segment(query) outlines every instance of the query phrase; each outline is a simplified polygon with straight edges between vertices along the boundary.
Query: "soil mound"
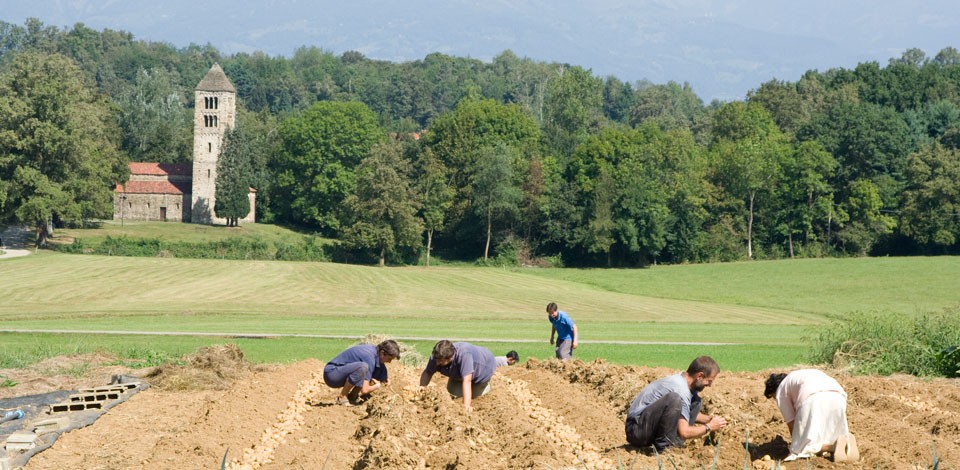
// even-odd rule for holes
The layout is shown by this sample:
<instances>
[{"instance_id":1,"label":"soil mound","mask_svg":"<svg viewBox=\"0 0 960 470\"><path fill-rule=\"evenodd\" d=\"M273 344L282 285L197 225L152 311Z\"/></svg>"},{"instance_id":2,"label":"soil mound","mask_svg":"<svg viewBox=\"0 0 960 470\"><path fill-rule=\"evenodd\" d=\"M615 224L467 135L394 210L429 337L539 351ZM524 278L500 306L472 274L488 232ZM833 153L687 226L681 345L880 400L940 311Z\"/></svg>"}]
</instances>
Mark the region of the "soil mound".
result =
<instances>
[{"instance_id":1,"label":"soil mound","mask_svg":"<svg viewBox=\"0 0 960 470\"><path fill-rule=\"evenodd\" d=\"M848 419L860 445L860 464L833 463L828 457L815 457L807 461L777 463L788 455L789 433L773 400L763 398L763 381L768 373L722 373L715 383L703 392L705 412L725 415L730 425L707 439L690 440L685 447L657 455L624 443L624 416L630 400L646 384L675 370L616 366L600 360L588 363L529 360L526 364L498 369L489 394L474 401L473 413L465 413L461 401L450 398L445 389L446 379L438 375L425 390L418 386L421 368L390 363L390 383L357 406L334 406L337 391L322 384L322 362L312 360L269 369L251 369L238 350L226 346L214 351L203 351L182 366L233 377L232 384L222 383L223 390L149 389L113 409L92 426L63 435L52 448L34 457L26 468L218 468L226 453L228 469L326 468L331 469L416 469L420 468L553 469L685 468L762 469L933 468L933 449L943 469L960 465L960 381L944 379L926 380L909 377L857 377L831 372L849 393ZM138 423L136 437L129 432L131 423Z\"/></svg>"},{"instance_id":2,"label":"soil mound","mask_svg":"<svg viewBox=\"0 0 960 470\"><path fill-rule=\"evenodd\" d=\"M242 352L237 345L233 343L200 348L193 354L174 364L165 364L157 367L145 376L149 383L163 390L225 390L237 379L251 369L251 365L245 360Z\"/></svg>"}]
</instances>

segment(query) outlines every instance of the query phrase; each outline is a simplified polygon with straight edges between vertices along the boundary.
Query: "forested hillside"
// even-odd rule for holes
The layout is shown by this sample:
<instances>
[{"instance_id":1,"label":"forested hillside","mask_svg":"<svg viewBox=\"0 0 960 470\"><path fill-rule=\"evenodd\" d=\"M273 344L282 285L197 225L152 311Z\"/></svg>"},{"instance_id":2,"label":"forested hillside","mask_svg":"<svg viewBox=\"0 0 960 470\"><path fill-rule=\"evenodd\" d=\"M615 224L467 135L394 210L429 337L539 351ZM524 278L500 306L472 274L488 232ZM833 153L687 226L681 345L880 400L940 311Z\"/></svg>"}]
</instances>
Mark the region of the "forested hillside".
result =
<instances>
[{"instance_id":1,"label":"forested hillside","mask_svg":"<svg viewBox=\"0 0 960 470\"><path fill-rule=\"evenodd\" d=\"M223 55L210 45L181 48L138 40L129 33L76 26L63 30L32 20L21 26L0 22L0 223L76 223L110 216L113 184L124 180L127 161L187 162L191 158L193 89L212 64L219 63L236 87L240 105L233 159L258 193L258 221L296 226L338 239L351 260L409 263L425 258L430 249L446 258L592 266L618 266L804 256L958 254L960 244L960 52L950 47L931 57L914 48L885 64L863 63L852 69L810 70L795 82L762 82L741 101L704 103L686 84L626 83L614 77L598 77L578 65L540 62L505 51L489 63L435 53L415 62L395 63L371 60L354 51L337 56L308 44L287 57L258 54Z\"/></svg>"}]
</instances>

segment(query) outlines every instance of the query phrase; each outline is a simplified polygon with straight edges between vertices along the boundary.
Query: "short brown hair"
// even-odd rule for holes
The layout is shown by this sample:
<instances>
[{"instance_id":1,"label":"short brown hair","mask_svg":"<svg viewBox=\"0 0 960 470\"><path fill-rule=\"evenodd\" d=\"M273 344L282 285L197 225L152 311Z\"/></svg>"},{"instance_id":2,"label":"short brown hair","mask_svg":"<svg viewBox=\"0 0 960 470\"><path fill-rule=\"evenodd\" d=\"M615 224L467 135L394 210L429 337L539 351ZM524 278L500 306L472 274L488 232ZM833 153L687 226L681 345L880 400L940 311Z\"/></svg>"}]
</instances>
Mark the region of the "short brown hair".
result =
<instances>
[{"instance_id":1,"label":"short brown hair","mask_svg":"<svg viewBox=\"0 0 960 470\"><path fill-rule=\"evenodd\" d=\"M692 361L687 370L687 376L693 376L702 371L706 377L710 377L719 372L720 370L719 366L713 358L709 356L703 355Z\"/></svg>"},{"instance_id":2,"label":"short brown hair","mask_svg":"<svg viewBox=\"0 0 960 470\"><path fill-rule=\"evenodd\" d=\"M452 359L455 354L456 350L453 344L448 340L439 340L435 345L432 352L431 357L435 360L443 360Z\"/></svg>"},{"instance_id":3,"label":"short brown hair","mask_svg":"<svg viewBox=\"0 0 960 470\"><path fill-rule=\"evenodd\" d=\"M558 310L558 305L554 302L550 302L546 307L547 314L548 313L552 313Z\"/></svg>"},{"instance_id":4,"label":"short brown hair","mask_svg":"<svg viewBox=\"0 0 960 470\"><path fill-rule=\"evenodd\" d=\"M399 358L400 354L400 350L398 344L393 340L385 340L377 345L377 350L391 357L395 358Z\"/></svg>"}]
</instances>

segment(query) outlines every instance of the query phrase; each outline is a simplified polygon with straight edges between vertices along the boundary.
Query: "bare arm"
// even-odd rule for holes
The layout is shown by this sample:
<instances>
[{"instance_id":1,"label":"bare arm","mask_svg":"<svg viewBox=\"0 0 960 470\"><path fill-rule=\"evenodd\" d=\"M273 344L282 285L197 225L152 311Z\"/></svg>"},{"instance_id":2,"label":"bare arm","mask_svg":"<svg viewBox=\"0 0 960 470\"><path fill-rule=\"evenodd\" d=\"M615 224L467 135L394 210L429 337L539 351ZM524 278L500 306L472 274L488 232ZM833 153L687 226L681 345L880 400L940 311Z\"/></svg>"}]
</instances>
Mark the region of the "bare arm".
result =
<instances>
[{"instance_id":1,"label":"bare arm","mask_svg":"<svg viewBox=\"0 0 960 470\"><path fill-rule=\"evenodd\" d=\"M678 424L678 435L684 439L690 439L704 436L710 432L721 429L727 425L725 418L717 416L710 416L699 413L695 420L698 424L694 425L690 425L688 421L681 417Z\"/></svg>"},{"instance_id":2,"label":"bare arm","mask_svg":"<svg viewBox=\"0 0 960 470\"><path fill-rule=\"evenodd\" d=\"M430 382L432 378L433 374L428 373L425 369L421 374L420 381L420 386L423 387L427 386Z\"/></svg>"},{"instance_id":3,"label":"bare arm","mask_svg":"<svg viewBox=\"0 0 960 470\"><path fill-rule=\"evenodd\" d=\"M361 394L366 394L376 390L380 388L381 384L380 383L372 384L371 385L370 381L364 380L363 384L360 391Z\"/></svg>"},{"instance_id":4,"label":"bare arm","mask_svg":"<svg viewBox=\"0 0 960 470\"><path fill-rule=\"evenodd\" d=\"M554 337L556 333L556 331L555 327L552 326L551 329L550 339L550 343L551 345L554 344Z\"/></svg>"},{"instance_id":5,"label":"bare arm","mask_svg":"<svg viewBox=\"0 0 960 470\"><path fill-rule=\"evenodd\" d=\"M575 324L573 327L573 332L572 349L576 349L578 346L578 339L579 337L578 328Z\"/></svg>"},{"instance_id":6,"label":"bare arm","mask_svg":"<svg viewBox=\"0 0 960 470\"><path fill-rule=\"evenodd\" d=\"M468 413L472 411L472 380L473 374L469 374L463 377L462 387L463 395L463 400L465 409Z\"/></svg>"}]
</instances>

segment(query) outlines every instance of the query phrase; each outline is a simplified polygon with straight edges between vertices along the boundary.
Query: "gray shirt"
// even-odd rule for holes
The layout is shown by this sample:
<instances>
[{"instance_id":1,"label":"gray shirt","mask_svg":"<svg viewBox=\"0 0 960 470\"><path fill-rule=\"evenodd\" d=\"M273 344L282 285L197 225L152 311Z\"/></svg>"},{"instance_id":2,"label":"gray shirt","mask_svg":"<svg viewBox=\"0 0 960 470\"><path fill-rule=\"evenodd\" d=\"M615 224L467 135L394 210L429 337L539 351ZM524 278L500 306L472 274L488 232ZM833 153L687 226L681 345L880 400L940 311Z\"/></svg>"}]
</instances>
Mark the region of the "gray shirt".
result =
<instances>
[{"instance_id":1,"label":"gray shirt","mask_svg":"<svg viewBox=\"0 0 960 470\"><path fill-rule=\"evenodd\" d=\"M495 359L496 367L500 367L507 366L509 365L508 360L506 356L497 356L493 359Z\"/></svg>"},{"instance_id":2,"label":"gray shirt","mask_svg":"<svg viewBox=\"0 0 960 470\"><path fill-rule=\"evenodd\" d=\"M451 379L462 380L464 376L472 374L472 383L484 383L490 381L496 368L494 357L488 349L465 342L454 342L455 353L451 363L446 366L439 367L434 358L430 358L424 371L432 376L436 371Z\"/></svg>"},{"instance_id":3,"label":"gray shirt","mask_svg":"<svg viewBox=\"0 0 960 470\"><path fill-rule=\"evenodd\" d=\"M681 414L692 426L697 416L691 416L691 409L700 410L701 400L697 392L692 392L689 387L685 376L682 372L658 380L647 385L633 401L628 412L628 417L634 417L638 415L647 407L668 393L675 393L680 397L681 405Z\"/></svg>"}]
</instances>

